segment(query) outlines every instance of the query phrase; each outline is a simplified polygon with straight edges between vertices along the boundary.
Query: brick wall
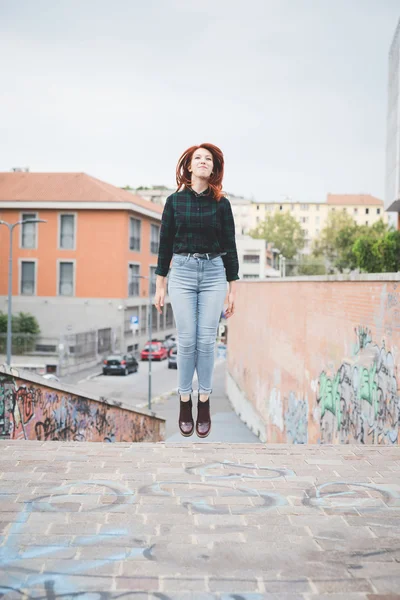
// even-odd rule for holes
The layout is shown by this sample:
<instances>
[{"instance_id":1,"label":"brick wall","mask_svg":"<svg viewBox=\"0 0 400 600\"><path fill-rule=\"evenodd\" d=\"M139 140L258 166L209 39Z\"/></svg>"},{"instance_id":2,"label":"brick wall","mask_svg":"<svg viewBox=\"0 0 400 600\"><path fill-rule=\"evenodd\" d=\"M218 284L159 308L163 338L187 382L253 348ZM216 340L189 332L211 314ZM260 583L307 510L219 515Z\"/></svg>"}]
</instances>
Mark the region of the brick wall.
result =
<instances>
[{"instance_id":1,"label":"brick wall","mask_svg":"<svg viewBox=\"0 0 400 600\"><path fill-rule=\"evenodd\" d=\"M115 401L80 395L78 387L45 381L39 376L26 371L18 371L0 365L0 439L54 440L69 441L114 442L155 442L164 440L165 421L149 412L133 410Z\"/></svg>"},{"instance_id":2,"label":"brick wall","mask_svg":"<svg viewBox=\"0 0 400 600\"><path fill-rule=\"evenodd\" d=\"M333 443L399 444L400 410L400 375L398 371L400 352L400 274L382 274L353 277L298 278L276 281L238 283L236 314L229 322L227 391L235 409L264 442Z\"/></svg>"}]
</instances>

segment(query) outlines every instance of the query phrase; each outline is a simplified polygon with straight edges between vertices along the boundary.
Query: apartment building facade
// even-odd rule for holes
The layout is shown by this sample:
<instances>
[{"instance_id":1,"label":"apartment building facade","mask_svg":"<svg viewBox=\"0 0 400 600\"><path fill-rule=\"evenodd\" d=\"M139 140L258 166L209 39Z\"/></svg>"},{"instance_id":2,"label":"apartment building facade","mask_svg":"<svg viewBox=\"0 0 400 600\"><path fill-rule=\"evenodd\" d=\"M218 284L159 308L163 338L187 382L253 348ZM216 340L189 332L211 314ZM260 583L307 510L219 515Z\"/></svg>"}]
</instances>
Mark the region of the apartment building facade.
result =
<instances>
[{"instance_id":1,"label":"apartment building facade","mask_svg":"<svg viewBox=\"0 0 400 600\"><path fill-rule=\"evenodd\" d=\"M150 187L140 187L135 190L129 190L136 195L148 201L161 206L164 207L167 198L171 195L176 192L176 188L169 188L165 186L154 186Z\"/></svg>"},{"instance_id":2,"label":"apartment building facade","mask_svg":"<svg viewBox=\"0 0 400 600\"><path fill-rule=\"evenodd\" d=\"M235 224L235 230L236 236L240 236L247 235L251 227L252 201L247 198L228 193L227 197L230 201Z\"/></svg>"},{"instance_id":3,"label":"apartment building facade","mask_svg":"<svg viewBox=\"0 0 400 600\"><path fill-rule=\"evenodd\" d=\"M400 227L399 217L400 207L400 19L399 19L389 51L387 119L386 158L385 204L385 209L390 212L390 218L395 226Z\"/></svg>"},{"instance_id":4,"label":"apartment building facade","mask_svg":"<svg viewBox=\"0 0 400 600\"><path fill-rule=\"evenodd\" d=\"M256 227L265 220L267 216L279 212L288 212L299 222L306 235L306 246L303 253L310 253L313 240L317 238L325 226L329 212L336 211L347 212L358 225L372 225L381 219L387 224L388 216L384 209L384 204L382 200L368 194L328 194L325 202L295 202L289 198L279 202L251 202L247 233Z\"/></svg>"},{"instance_id":5,"label":"apartment building facade","mask_svg":"<svg viewBox=\"0 0 400 600\"><path fill-rule=\"evenodd\" d=\"M236 237L236 243L238 255L239 267L239 276L241 280L256 279L264 279L268 277L280 277L280 272L278 266L277 251L273 248L271 244L267 245L265 239L255 239L250 236L238 234Z\"/></svg>"},{"instance_id":6,"label":"apartment building facade","mask_svg":"<svg viewBox=\"0 0 400 600\"><path fill-rule=\"evenodd\" d=\"M162 208L128 192L82 173L12 173L0 173L0 219L10 223L37 218L47 221L39 224L25 223L15 228L13 239L13 315L20 311L32 313L39 322L42 337L52 339L94 330L105 336L113 336L112 350L137 352L147 340L147 326L150 307L149 296L155 292L155 279ZM9 244L9 233L6 227L0 225L0 310L7 312L7 283ZM171 305L168 298L161 317L152 306L153 337L162 337L175 331Z\"/></svg>"}]
</instances>

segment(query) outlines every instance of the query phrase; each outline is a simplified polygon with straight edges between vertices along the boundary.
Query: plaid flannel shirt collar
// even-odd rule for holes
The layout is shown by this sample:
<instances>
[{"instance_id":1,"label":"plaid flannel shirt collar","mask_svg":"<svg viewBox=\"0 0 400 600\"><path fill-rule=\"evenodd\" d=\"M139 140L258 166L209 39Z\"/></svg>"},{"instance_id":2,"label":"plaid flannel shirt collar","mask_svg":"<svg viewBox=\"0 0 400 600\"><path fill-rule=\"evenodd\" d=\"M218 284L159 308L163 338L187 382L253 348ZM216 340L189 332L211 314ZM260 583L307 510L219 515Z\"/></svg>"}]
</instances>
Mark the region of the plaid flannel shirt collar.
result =
<instances>
[{"instance_id":1,"label":"plaid flannel shirt collar","mask_svg":"<svg viewBox=\"0 0 400 600\"><path fill-rule=\"evenodd\" d=\"M205 196L209 195L210 191L210 190L209 186L207 189L202 192L198 193L190 187L187 187L187 189L191 192L197 197Z\"/></svg>"}]
</instances>

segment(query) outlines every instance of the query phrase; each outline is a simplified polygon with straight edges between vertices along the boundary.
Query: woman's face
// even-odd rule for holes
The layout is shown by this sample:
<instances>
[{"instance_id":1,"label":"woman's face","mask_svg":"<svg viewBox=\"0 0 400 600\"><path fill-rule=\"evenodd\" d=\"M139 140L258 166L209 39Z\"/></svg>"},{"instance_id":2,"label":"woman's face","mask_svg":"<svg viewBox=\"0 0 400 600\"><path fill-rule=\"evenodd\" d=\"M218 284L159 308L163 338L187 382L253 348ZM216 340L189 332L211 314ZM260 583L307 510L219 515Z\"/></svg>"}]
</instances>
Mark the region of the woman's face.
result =
<instances>
[{"instance_id":1,"label":"woman's face","mask_svg":"<svg viewBox=\"0 0 400 600\"><path fill-rule=\"evenodd\" d=\"M211 153L204 148L200 148L194 152L190 166L189 171L194 175L198 177L208 179L211 175L213 168L213 157Z\"/></svg>"}]
</instances>

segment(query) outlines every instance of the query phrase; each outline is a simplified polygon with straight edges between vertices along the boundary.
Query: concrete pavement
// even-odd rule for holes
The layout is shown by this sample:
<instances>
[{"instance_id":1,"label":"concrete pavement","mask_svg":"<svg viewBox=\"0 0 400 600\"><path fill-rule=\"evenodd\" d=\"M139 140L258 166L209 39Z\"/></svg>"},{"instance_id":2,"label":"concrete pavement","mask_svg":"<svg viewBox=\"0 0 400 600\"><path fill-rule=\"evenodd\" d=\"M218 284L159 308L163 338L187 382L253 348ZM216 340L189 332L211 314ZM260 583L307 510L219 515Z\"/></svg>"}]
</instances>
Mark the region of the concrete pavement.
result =
<instances>
[{"instance_id":1,"label":"concrete pavement","mask_svg":"<svg viewBox=\"0 0 400 600\"><path fill-rule=\"evenodd\" d=\"M154 444L0 441L0 597L5 600L24 599L48 600L86 598L90 600L126 599L263 600L393 600L400 597L400 447L342 446L303 446L213 443Z\"/></svg>"}]
</instances>

